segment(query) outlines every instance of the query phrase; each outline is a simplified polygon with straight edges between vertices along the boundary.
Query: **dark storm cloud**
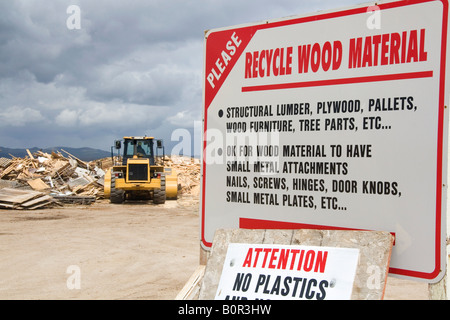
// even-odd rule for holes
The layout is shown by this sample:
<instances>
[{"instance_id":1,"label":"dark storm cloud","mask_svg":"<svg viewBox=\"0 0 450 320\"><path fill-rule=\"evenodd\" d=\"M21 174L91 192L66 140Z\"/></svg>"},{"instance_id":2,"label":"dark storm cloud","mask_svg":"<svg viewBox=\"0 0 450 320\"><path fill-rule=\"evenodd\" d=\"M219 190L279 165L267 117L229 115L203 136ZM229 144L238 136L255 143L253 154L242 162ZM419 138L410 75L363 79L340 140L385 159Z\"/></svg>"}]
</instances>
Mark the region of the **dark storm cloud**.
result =
<instances>
[{"instance_id":1,"label":"dark storm cloud","mask_svg":"<svg viewBox=\"0 0 450 320\"><path fill-rule=\"evenodd\" d=\"M204 30L310 12L336 7L335 1L268 1L199 0L183 1L179 0L121 1L78 1L29 0L25 1L0 1L0 129L0 146L15 147L45 147L64 145L78 147L87 146L108 149L113 140L124 135L153 135L170 140L171 132L180 127L188 128L192 132L195 122L201 121L203 58L203 36ZM81 10L81 29L67 29L66 21L70 15L66 11L70 5L77 5ZM349 0L337 6L343 6L355 1Z\"/></svg>"}]
</instances>

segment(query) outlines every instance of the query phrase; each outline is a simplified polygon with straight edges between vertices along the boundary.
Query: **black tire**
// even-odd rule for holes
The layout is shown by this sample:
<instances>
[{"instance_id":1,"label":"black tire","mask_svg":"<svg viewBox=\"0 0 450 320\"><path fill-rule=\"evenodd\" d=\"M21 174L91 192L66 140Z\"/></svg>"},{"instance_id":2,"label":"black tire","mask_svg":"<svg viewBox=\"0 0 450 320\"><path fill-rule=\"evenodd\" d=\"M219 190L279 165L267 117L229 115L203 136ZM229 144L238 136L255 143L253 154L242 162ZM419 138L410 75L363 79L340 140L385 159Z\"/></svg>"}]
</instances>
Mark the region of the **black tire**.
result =
<instances>
[{"instance_id":1,"label":"black tire","mask_svg":"<svg viewBox=\"0 0 450 320\"><path fill-rule=\"evenodd\" d=\"M164 204L166 200L166 187L165 183L166 183L164 175L161 175L161 187L160 189L156 189L154 190L153 201L154 204Z\"/></svg>"},{"instance_id":2,"label":"black tire","mask_svg":"<svg viewBox=\"0 0 450 320\"><path fill-rule=\"evenodd\" d=\"M118 189L115 188L115 179L114 172L112 172L111 175L111 184L110 199L110 203L120 204L124 202L124 190Z\"/></svg>"}]
</instances>

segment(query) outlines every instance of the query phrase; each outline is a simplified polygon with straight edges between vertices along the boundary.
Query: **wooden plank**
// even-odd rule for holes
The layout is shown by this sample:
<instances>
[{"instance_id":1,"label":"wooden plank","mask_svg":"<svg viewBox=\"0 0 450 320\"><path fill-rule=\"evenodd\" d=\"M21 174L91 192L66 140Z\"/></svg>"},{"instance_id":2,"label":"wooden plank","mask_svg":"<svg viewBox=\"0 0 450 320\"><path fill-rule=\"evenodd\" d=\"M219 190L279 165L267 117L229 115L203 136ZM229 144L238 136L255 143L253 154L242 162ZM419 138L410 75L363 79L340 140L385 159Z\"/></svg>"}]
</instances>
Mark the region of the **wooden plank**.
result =
<instances>
[{"instance_id":1,"label":"wooden plank","mask_svg":"<svg viewBox=\"0 0 450 320\"><path fill-rule=\"evenodd\" d=\"M44 196L36 198L26 202L20 204L20 206L25 207L30 207L34 205L38 204L42 202L49 203L52 199L52 197L47 195L44 195Z\"/></svg>"},{"instance_id":2,"label":"wooden plank","mask_svg":"<svg viewBox=\"0 0 450 320\"><path fill-rule=\"evenodd\" d=\"M27 153L30 158L30 159L34 159L34 157L31 153L29 149L26 149Z\"/></svg>"},{"instance_id":3,"label":"wooden plank","mask_svg":"<svg viewBox=\"0 0 450 320\"><path fill-rule=\"evenodd\" d=\"M35 159L33 155L31 153L29 149L26 149L27 153L31 160L31 163L34 168L38 168L37 167L33 160Z\"/></svg>"},{"instance_id":4,"label":"wooden plank","mask_svg":"<svg viewBox=\"0 0 450 320\"><path fill-rule=\"evenodd\" d=\"M187 300L196 299L198 295L200 288L200 284L204 274L206 266L204 265L199 265L192 275L186 283L185 285L175 298L175 300Z\"/></svg>"},{"instance_id":5,"label":"wooden plank","mask_svg":"<svg viewBox=\"0 0 450 320\"><path fill-rule=\"evenodd\" d=\"M76 157L68 152L61 148L61 152L62 151L66 153L71 157L77 161L81 166L87 169L88 169L88 164L80 159Z\"/></svg>"},{"instance_id":6,"label":"wooden plank","mask_svg":"<svg viewBox=\"0 0 450 320\"><path fill-rule=\"evenodd\" d=\"M5 208L10 209L14 208L15 205L10 203L8 203L0 202L0 208Z\"/></svg>"},{"instance_id":7,"label":"wooden plank","mask_svg":"<svg viewBox=\"0 0 450 320\"><path fill-rule=\"evenodd\" d=\"M41 193L42 192L21 190L9 188L2 188L4 189L0 189L0 201L8 203L19 204L32 199L43 194Z\"/></svg>"},{"instance_id":8,"label":"wooden plank","mask_svg":"<svg viewBox=\"0 0 450 320\"><path fill-rule=\"evenodd\" d=\"M21 210L26 209L30 210L40 208L42 207L53 203L53 200L51 196L46 195L42 194L42 196L37 196L39 197L34 196L33 199L23 202L6 202L0 201L0 208L9 209L16 209Z\"/></svg>"},{"instance_id":9,"label":"wooden plank","mask_svg":"<svg viewBox=\"0 0 450 320\"><path fill-rule=\"evenodd\" d=\"M34 206L26 208L22 207L19 208L21 209L33 210L37 209L42 208L46 206L51 204L51 202L43 202L38 204L37 204Z\"/></svg>"},{"instance_id":10,"label":"wooden plank","mask_svg":"<svg viewBox=\"0 0 450 320\"><path fill-rule=\"evenodd\" d=\"M39 191L45 190L50 188L42 179L38 178L33 180L28 180L27 182L34 190Z\"/></svg>"}]
</instances>

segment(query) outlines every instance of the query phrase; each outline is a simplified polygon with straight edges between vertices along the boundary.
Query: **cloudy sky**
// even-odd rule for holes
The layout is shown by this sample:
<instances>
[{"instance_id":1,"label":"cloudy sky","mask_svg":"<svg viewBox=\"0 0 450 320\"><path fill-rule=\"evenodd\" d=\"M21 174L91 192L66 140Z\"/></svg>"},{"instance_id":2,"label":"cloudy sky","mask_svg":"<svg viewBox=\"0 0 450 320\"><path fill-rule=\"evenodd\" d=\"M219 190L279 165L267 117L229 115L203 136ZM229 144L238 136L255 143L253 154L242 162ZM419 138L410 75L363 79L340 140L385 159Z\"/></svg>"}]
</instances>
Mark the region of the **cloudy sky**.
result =
<instances>
[{"instance_id":1,"label":"cloudy sky","mask_svg":"<svg viewBox=\"0 0 450 320\"><path fill-rule=\"evenodd\" d=\"M317 12L367 2L362 0L143 0L66 0L0 0L0 146L18 148L66 146L73 147L90 147L108 150L115 139L128 135L149 135L164 139L168 152L178 141L171 140L172 133L191 132L200 127L202 108L204 37L205 30L270 19ZM80 10L79 29L76 23L70 5L76 5Z\"/></svg>"}]
</instances>

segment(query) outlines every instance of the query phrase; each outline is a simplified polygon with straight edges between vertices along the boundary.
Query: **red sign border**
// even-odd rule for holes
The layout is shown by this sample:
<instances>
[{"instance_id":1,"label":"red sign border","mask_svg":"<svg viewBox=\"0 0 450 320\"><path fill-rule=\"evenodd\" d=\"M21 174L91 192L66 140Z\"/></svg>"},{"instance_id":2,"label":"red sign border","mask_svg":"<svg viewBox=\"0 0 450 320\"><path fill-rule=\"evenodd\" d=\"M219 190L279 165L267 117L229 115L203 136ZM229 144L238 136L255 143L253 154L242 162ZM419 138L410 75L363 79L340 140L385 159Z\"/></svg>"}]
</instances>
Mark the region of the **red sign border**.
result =
<instances>
[{"instance_id":1,"label":"red sign border","mask_svg":"<svg viewBox=\"0 0 450 320\"><path fill-rule=\"evenodd\" d=\"M379 4L378 7L383 10L431 2L441 2L443 6L443 13L440 70L439 93L438 133L437 150L436 208L435 257L435 269L429 273L411 270L396 268L390 268L388 273L422 279L431 280L436 279L441 272L441 245L442 237L441 233L442 229L442 189L443 149L445 87L446 56L448 21L448 0L404 0L402 1ZM330 19L368 12L366 6L350 9L285 20L238 28L243 31L247 30L253 34L259 30L309 22L314 21ZM205 240L205 194L206 178L205 153L203 152L202 167L202 188L201 211L201 243L206 247L211 247L212 243ZM286 223L285 228L300 227L306 228L335 229L346 229L348 228L335 227L320 225L308 225L296 223ZM207 114L208 108L219 88L212 95L207 102L205 98L204 111L204 137L207 130ZM246 224L247 228L267 228L267 220L260 220L254 224ZM282 222L274 221L279 229ZM206 139L203 142L203 150L206 148ZM205 92L207 85L205 76ZM209 71L205 67L205 72Z\"/></svg>"}]
</instances>

